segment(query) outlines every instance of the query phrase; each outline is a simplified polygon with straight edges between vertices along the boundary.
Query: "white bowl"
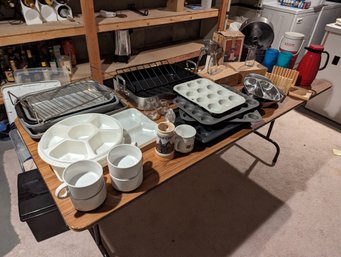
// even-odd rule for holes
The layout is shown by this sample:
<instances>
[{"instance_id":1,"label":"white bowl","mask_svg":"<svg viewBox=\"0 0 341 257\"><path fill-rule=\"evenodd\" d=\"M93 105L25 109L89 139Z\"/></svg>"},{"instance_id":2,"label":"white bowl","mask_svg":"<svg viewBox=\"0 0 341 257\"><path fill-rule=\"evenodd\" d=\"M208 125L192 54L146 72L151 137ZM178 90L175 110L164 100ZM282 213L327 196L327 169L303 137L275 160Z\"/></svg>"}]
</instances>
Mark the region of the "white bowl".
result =
<instances>
[{"instance_id":1,"label":"white bowl","mask_svg":"<svg viewBox=\"0 0 341 257\"><path fill-rule=\"evenodd\" d=\"M103 184L101 190L95 195L94 196L87 199L73 199L71 196L71 200L75 208L76 209L80 211L89 211L93 210L97 208L105 201L107 194L106 184L103 180Z\"/></svg>"},{"instance_id":2,"label":"white bowl","mask_svg":"<svg viewBox=\"0 0 341 257\"><path fill-rule=\"evenodd\" d=\"M127 192L132 191L139 187L141 184L143 180L143 167L140 172L134 177L130 179L118 179L114 177L110 174L112 186L117 190L123 192Z\"/></svg>"}]
</instances>

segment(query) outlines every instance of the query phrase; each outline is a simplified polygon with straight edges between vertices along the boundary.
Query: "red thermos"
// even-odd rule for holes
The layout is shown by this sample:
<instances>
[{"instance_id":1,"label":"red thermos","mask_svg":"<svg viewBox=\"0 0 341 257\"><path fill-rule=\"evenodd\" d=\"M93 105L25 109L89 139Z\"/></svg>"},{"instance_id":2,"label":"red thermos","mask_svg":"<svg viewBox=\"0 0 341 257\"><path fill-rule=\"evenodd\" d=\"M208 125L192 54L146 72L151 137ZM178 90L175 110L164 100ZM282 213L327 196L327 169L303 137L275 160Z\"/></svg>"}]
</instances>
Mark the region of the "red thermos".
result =
<instances>
[{"instance_id":1,"label":"red thermos","mask_svg":"<svg viewBox=\"0 0 341 257\"><path fill-rule=\"evenodd\" d=\"M313 81L315 78L319 70L323 70L327 66L329 59L329 53L325 51L323 45L312 44L308 47L304 47L307 51L307 52L302 59L298 66L297 70L299 71L299 75L298 79L297 84L301 86L310 86ZM320 68L321 56L324 52L327 56L326 62L325 62L324 66Z\"/></svg>"}]
</instances>

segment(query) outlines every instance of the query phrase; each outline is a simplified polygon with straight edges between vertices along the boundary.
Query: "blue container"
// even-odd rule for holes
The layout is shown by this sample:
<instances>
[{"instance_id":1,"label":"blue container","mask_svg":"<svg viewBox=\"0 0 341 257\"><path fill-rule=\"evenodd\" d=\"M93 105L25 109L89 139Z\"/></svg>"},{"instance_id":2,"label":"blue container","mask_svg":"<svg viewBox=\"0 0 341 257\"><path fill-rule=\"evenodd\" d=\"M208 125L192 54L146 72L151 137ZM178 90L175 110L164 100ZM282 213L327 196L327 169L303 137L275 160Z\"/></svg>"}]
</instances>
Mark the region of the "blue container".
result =
<instances>
[{"instance_id":1,"label":"blue container","mask_svg":"<svg viewBox=\"0 0 341 257\"><path fill-rule=\"evenodd\" d=\"M293 56L294 55L290 52L287 52L283 51L285 52L280 52L276 63L276 66L279 66L284 68L288 68L291 60Z\"/></svg>"},{"instance_id":2,"label":"blue container","mask_svg":"<svg viewBox=\"0 0 341 257\"><path fill-rule=\"evenodd\" d=\"M265 53L265 56L262 64L266 67L267 67L269 73L273 72L272 71L273 66L276 64L279 53L279 50L277 49L272 48L268 48Z\"/></svg>"}]
</instances>

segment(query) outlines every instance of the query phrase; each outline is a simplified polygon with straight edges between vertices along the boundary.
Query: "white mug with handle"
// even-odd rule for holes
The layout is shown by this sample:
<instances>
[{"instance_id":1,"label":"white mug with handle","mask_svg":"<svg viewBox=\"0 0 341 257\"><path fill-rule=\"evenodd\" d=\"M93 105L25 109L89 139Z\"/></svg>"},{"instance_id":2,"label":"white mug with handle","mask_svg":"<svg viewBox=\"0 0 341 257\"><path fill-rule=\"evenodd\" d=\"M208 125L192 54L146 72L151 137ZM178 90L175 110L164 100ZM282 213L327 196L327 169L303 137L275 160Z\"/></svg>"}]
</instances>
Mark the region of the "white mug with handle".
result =
<instances>
[{"instance_id":1,"label":"white mug with handle","mask_svg":"<svg viewBox=\"0 0 341 257\"><path fill-rule=\"evenodd\" d=\"M57 198L62 199L69 197L76 200L81 200L88 199L94 196L102 189L104 181L103 174L103 168L98 162L89 160L83 160L72 163L64 170L62 177L64 182L56 188L55 194Z\"/></svg>"},{"instance_id":2,"label":"white mug with handle","mask_svg":"<svg viewBox=\"0 0 341 257\"><path fill-rule=\"evenodd\" d=\"M194 147L195 140L196 130L195 128L191 126L186 124L178 125L175 129L176 138L175 139L175 150L182 153L188 153L192 151Z\"/></svg>"}]
</instances>

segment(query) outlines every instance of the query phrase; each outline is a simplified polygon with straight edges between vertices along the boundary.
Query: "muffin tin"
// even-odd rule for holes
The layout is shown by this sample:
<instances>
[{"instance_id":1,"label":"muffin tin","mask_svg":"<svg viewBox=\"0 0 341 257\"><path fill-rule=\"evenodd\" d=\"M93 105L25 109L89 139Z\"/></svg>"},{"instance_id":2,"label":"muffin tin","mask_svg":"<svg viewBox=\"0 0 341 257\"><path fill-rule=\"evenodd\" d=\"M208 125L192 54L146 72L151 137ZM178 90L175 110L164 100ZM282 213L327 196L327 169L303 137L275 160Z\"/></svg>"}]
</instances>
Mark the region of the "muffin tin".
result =
<instances>
[{"instance_id":1,"label":"muffin tin","mask_svg":"<svg viewBox=\"0 0 341 257\"><path fill-rule=\"evenodd\" d=\"M246 123L253 122L257 122L262 120L262 117L257 109L253 111L243 114L239 115L236 117L230 120L227 121L229 122L237 122ZM185 121L189 122L189 123L193 122L197 122L197 121L181 109L179 109L179 114L181 118Z\"/></svg>"},{"instance_id":2,"label":"muffin tin","mask_svg":"<svg viewBox=\"0 0 341 257\"><path fill-rule=\"evenodd\" d=\"M182 110L191 117L200 123L204 125L212 125L217 124L224 121L235 122L259 122L262 118L258 111L249 112L255 109L259 106L259 102L251 97L248 96L236 90L231 87L226 86L226 88L245 99L245 103L237 108L234 109L227 113L220 116L213 116L205 110L200 108L195 104L180 96L174 99L174 103Z\"/></svg>"},{"instance_id":3,"label":"muffin tin","mask_svg":"<svg viewBox=\"0 0 341 257\"><path fill-rule=\"evenodd\" d=\"M203 78L193 80L174 86L172 89L180 95L196 104L204 109L210 113L215 114L221 114L230 110L245 103L245 98L226 88L210 80Z\"/></svg>"},{"instance_id":4,"label":"muffin tin","mask_svg":"<svg viewBox=\"0 0 341 257\"><path fill-rule=\"evenodd\" d=\"M285 95L282 91L275 86L269 79L264 76L257 74L251 73L245 77L243 81L244 87L246 91L249 95L253 95L256 99L263 101L263 100L273 102L280 102L284 99Z\"/></svg>"},{"instance_id":5,"label":"muffin tin","mask_svg":"<svg viewBox=\"0 0 341 257\"><path fill-rule=\"evenodd\" d=\"M51 127L45 132L38 144L38 153L42 160L51 165L58 179L62 181L62 173L67 165L79 160L94 160L99 162L102 166L106 166L106 156L109 150L114 146L121 143L123 138L123 130L119 122L115 118L102 114L91 113L78 115L62 120Z\"/></svg>"},{"instance_id":6,"label":"muffin tin","mask_svg":"<svg viewBox=\"0 0 341 257\"><path fill-rule=\"evenodd\" d=\"M195 122L191 123L191 125L195 128L197 132L195 137L197 142L201 143L202 144L209 144L218 139L230 135L243 128L247 127L247 123L237 123L239 122L234 123L224 122L218 125L210 126L205 126L195 121ZM176 115L175 125L185 124L189 123L181 117L179 111L181 110L177 107L174 111Z\"/></svg>"}]
</instances>

